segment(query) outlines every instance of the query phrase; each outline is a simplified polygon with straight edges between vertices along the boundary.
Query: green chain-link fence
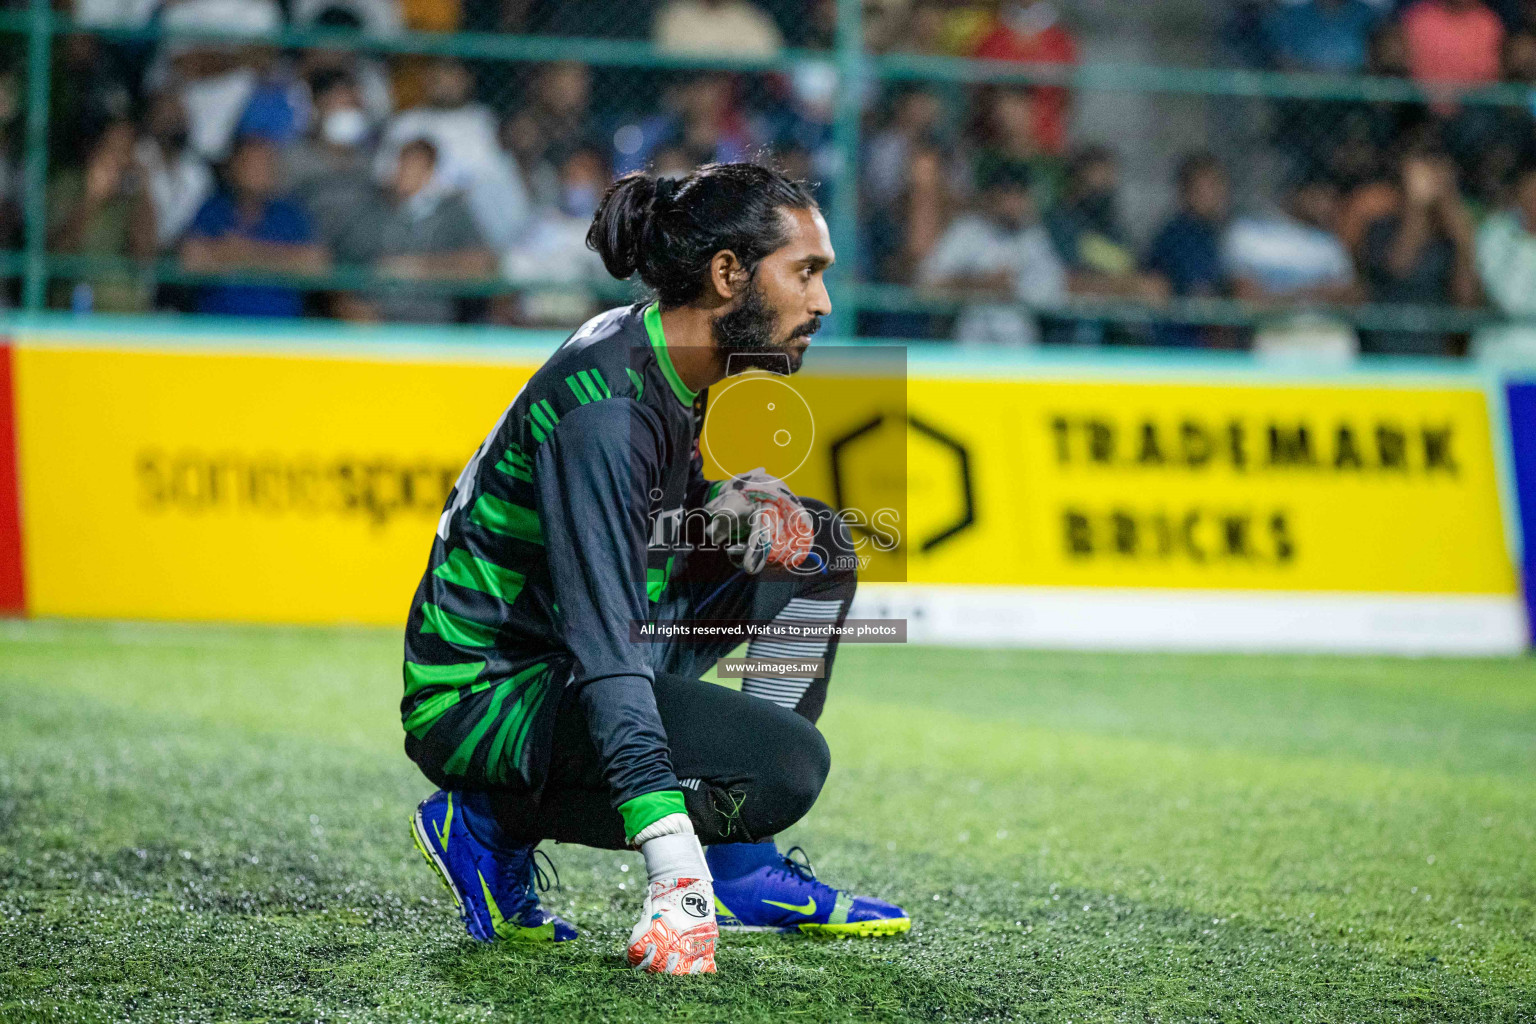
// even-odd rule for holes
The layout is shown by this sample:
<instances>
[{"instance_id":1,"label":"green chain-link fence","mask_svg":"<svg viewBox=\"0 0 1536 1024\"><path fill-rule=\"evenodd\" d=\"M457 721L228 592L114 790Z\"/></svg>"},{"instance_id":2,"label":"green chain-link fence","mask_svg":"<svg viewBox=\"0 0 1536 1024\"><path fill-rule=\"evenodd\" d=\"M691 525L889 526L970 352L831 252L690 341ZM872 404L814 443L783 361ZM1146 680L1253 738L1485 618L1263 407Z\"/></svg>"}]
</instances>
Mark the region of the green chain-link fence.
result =
<instances>
[{"instance_id":1,"label":"green chain-link fence","mask_svg":"<svg viewBox=\"0 0 1536 1024\"><path fill-rule=\"evenodd\" d=\"M1535 36L1505 25L1491 80L1431 85L1417 15L1337 5L1361 19L1319 57L1290 11L1334 3L1241 5L1209 31L1208 68L1123 60L1041 3L728 3L738 22L688 23L713 4L292 0L176 0L162 7L84 1L70 14L36 1L0 14L0 116L7 112L3 270L20 308L296 314L372 319L567 325L635 291L609 279L579 241L597 191L614 175L642 166L673 174L710 159L768 159L817 183L839 253L837 333L887 337L1229 347L1276 344L1398 352L1461 352L1470 340L1536 312L1536 232ZM400 152L419 137L435 143L416 179Z\"/></svg>"}]
</instances>

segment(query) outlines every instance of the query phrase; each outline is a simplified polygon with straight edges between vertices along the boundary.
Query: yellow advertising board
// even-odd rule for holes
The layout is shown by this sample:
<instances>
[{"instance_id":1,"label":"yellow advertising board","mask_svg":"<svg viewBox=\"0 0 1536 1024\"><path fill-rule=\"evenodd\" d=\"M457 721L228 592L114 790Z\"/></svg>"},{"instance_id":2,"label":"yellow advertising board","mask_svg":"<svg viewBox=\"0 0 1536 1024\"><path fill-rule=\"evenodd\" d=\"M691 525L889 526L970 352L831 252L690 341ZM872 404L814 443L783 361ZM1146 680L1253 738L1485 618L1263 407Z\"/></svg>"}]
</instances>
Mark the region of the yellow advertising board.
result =
<instances>
[{"instance_id":1,"label":"yellow advertising board","mask_svg":"<svg viewBox=\"0 0 1536 1024\"><path fill-rule=\"evenodd\" d=\"M906 437L907 515L901 531L906 576L913 584L1513 596L1518 585L1503 533L1485 394L1467 384L1271 384L1255 378L1200 381L1115 378L1101 372L1080 379L911 376L905 409L870 409ZM13 350L27 609L31 614L298 622L401 623L426 558L440 508L460 468L536 366L529 355L313 350L129 348L20 337ZM831 465L808 466L803 489L827 498Z\"/></svg>"},{"instance_id":2,"label":"yellow advertising board","mask_svg":"<svg viewBox=\"0 0 1536 1024\"><path fill-rule=\"evenodd\" d=\"M460 469L536 366L315 355L135 350L20 344L16 354L17 410L28 606L31 614L282 622L403 622L446 494Z\"/></svg>"},{"instance_id":3,"label":"yellow advertising board","mask_svg":"<svg viewBox=\"0 0 1536 1024\"><path fill-rule=\"evenodd\" d=\"M911 581L1011 585L1427 593L1513 594L1518 584L1503 533L1488 411L1484 391L1470 386L1423 387L1270 384L1239 381L1178 383L1161 380L963 380L914 378L909 395L912 416L931 430L909 432L909 501L916 544L908 562ZM967 500L960 481L959 449L969 462L973 523L923 550L924 539L963 519Z\"/></svg>"}]
</instances>

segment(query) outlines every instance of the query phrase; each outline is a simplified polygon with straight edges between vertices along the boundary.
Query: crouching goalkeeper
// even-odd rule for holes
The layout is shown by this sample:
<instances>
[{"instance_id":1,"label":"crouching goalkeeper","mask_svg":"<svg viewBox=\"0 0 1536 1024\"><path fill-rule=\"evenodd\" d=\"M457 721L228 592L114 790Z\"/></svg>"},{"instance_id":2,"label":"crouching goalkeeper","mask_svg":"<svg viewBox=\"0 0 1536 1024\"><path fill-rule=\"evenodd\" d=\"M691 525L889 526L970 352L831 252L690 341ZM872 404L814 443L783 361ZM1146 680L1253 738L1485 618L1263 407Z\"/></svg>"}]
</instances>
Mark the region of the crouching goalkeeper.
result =
<instances>
[{"instance_id":1,"label":"crouching goalkeeper","mask_svg":"<svg viewBox=\"0 0 1536 1024\"><path fill-rule=\"evenodd\" d=\"M444 510L406 628L403 712L406 752L440 790L417 807L414 841L452 893L470 935L479 940L568 940L576 930L539 906L533 852L543 839L642 852L649 875L645 901L628 949L630 964L656 973L712 973L717 927L869 935L905 931L908 915L888 902L847 895L817 880L806 860L780 853L772 838L810 810L829 770L828 748L814 724L825 701L827 678L748 678L739 692L699 681L700 674L735 644L637 643L631 623L693 618L843 623L857 583L847 533L822 504L800 500L771 478L707 482L698 449L708 386L724 378L733 356L776 361L793 372L831 303L822 276L834 258L824 221L805 186L754 164L704 166L679 182L630 174L609 188L587 238L616 278L638 274L658 300L605 312L576 331L527 383L461 473ZM702 549L678 544L677 525L690 514L726 524L734 544ZM835 659L836 638L752 643L748 655Z\"/></svg>"}]
</instances>

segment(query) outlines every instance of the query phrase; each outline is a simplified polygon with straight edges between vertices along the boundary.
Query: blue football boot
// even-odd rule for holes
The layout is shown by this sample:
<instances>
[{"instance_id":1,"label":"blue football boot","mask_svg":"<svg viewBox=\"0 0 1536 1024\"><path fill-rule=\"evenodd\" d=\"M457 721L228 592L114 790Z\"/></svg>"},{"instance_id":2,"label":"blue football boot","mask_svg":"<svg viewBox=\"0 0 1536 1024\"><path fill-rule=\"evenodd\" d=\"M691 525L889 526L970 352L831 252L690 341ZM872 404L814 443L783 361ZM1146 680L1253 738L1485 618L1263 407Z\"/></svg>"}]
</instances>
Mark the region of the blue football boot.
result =
<instances>
[{"instance_id":1,"label":"blue football boot","mask_svg":"<svg viewBox=\"0 0 1536 1024\"><path fill-rule=\"evenodd\" d=\"M909 931L912 921L903 909L885 901L843 893L818 880L803 850L798 845L782 855L772 841L752 844L724 844L708 847L707 856L714 879L714 892L718 927L723 930L783 932L828 936L887 936Z\"/></svg>"},{"instance_id":2,"label":"blue football boot","mask_svg":"<svg viewBox=\"0 0 1536 1024\"><path fill-rule=\"evenodd\" d=\"M438 791L420 803L410 822L415 845L448 890L470 937L482 942L509 941L540 942L576 939L575 927L543 909L535 889L536 878L547 889L534 858L535 844L507 850L492 849L474 836L467 825L464 811L454 792Z\"/></svg>"}]
</instances>

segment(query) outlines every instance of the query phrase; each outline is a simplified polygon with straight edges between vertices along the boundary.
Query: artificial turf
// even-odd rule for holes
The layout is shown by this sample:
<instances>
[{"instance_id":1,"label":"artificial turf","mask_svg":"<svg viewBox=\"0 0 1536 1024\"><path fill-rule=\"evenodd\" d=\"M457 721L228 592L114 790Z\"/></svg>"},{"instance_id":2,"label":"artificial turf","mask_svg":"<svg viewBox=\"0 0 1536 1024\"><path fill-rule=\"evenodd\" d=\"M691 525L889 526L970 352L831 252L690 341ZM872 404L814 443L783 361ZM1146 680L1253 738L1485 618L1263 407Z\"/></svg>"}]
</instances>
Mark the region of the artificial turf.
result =
<instances>
[{"instance_id":1,"label":"artificial turf","mask_svg":"<svg viewBox=\"0 0 1536 1024\"><path fill-rule=\"evenodd\" d=\"M844 647L823 723L834 769L817 808L784 839L805 845L824 879L904 903L916 922L905 939L831 942L766 936L725 939L715 978L635 977L620 956L637 908L638 855L552 846L564 885L545 900L583 929L581 941L550 947L486 947L469 942L407 836L406 814L430 788L402 755L397 714L400 643L394 632L0 622L0 1021L159 1020L775 1021L1016 1019L1034 1021L1536 1021L1536 663L1492 661L1130 655Z\"/></svg>"}]
</instances>

